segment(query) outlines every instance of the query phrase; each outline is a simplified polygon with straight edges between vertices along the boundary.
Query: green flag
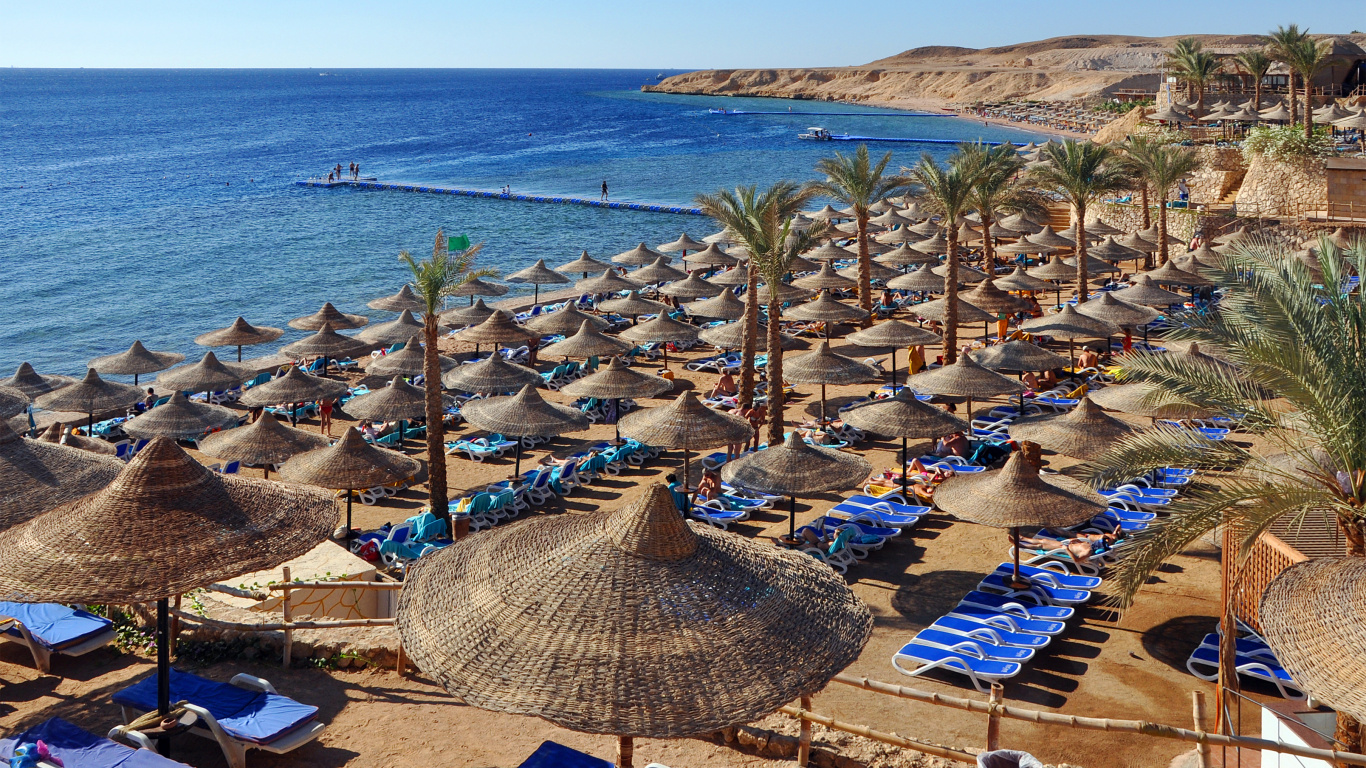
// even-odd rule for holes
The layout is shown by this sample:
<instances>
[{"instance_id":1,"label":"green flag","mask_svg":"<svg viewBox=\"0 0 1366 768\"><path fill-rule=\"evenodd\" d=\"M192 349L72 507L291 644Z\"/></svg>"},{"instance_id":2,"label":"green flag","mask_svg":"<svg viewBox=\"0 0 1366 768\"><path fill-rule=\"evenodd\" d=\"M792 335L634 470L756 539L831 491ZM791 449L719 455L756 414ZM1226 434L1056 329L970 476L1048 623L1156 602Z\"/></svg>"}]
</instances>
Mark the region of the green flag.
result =
<instances>
[{"instance_id":1,"label":"green flag","mask_svg":"<svg viewBox=\"0 0 1366 768\"><path fill-rule=\"evenodd\" d=\"M464 251L469 249L471 244L467 235L460 235L458 236L452 236L448 238L448 250L452 252Z\"/></svg>"}]
</instances>

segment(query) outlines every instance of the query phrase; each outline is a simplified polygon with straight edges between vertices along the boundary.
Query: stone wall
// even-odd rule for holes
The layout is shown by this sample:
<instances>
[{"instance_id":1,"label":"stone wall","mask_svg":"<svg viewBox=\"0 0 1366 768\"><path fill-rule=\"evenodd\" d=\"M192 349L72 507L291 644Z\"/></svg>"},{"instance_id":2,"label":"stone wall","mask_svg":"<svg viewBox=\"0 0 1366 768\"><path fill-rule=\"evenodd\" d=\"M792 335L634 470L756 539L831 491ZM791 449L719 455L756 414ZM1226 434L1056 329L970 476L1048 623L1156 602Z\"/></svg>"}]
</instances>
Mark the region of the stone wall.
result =
<instances>
[{"instance_id":1,"label":"stone wall","mask_svg":"<svg viewBox=\"0 0 1366 768\"><path fill-rule=\"evenodd\" d=\"M1229 192L1238 189L1245 177L1247 165L1239 148L1205 146L1195 150L1202 162L1201 168L1187 181L1191 191L1191 203L1198 205L1212 205L1218 203Z\"/></svg>"},{"instance_id":2,"label":"stone wall","mask_svg":"<svg viewBox=\"0 0 1366 768\"><path fill-rule=\"evenodd\" d=\"M1133 232L1143 229L1142 206L1135 204L1101 203L1094 205L1092 211L1101 221L1113 227L1129 232ZM1172 236L1189 241L1209 217L1188 209L1175 209L1169 208L1167 220L1168 233ZM1150 213L1152 224L1156 225L1158 212L1155 203ZM1178 246L1172 253L1182 252Z\"/></svg>"},{"instance_id":3,"label":"stone wall","mask_svg":"<svg viewBox=\"0 0 1366 768\"><path fill-rule=\"evenodd\" d=\"M1322 210L1327 208L1327 183L1324 159L1308 158L1290 161L1273 160L1260 155L1251 162L1238 193L1236 203L1239 216L1282 217L1295 217L1306 211Z\"/></svg>"}]
</instances>

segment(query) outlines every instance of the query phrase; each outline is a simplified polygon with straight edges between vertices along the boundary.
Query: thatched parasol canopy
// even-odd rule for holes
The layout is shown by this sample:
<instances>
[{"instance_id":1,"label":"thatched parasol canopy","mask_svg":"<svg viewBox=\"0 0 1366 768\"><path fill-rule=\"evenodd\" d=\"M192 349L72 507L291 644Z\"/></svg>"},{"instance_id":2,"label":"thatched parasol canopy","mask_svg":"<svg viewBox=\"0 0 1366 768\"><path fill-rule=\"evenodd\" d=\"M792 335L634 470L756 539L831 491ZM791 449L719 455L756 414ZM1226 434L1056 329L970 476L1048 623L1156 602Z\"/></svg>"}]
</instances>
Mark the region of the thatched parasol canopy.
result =
<instances>
[{"instance_id":1,"label":"thatched parasol canopy","mask_svg":"<svg viewBox=\"0 0 1366 768\"><path fill-rule=\"evenodd\" d=\"M136 439L149 439L159 436L177 440L198 438L211 431L234 428L242 416L239 412L219 405L191 401L181 391L175 391L167 402L130 419L122 425L124 432Z\"/></svg>"},{"instance_id":2,"label":"thatched parasol canopy","mask_svg":"<svg viewBox=\"0 0 1366 768\"><path fill-rule=\"evenodd\" d=\"M553 436L569 432L581 431L588 428L588 418L577 409L544 400L533 385L527 384L516 395L467 401L461 408L462 416L473 426L494 433L516 436Z\"/></svg>"},{"instance_id":3,"label":"thatched parasol canopy","mask_svg":"<svg viewBox=\"0 0 1366 768\"><path fill-rule=\"evenodd\" d=\"M686 233L682 233L676 240L659 245L657 250L662 253L671 253L681 251L697 251L705 249L709 243L701 242L692 238Z\"/></svg>"},{"instance_id":4,"label":"thatched parasol canopy","mask_svg":"<svg viewBox=\"0 0 1366 768\"><path fill-rule=\"evenodd\" d=\"M890 319L849 335L846 340L857 345L873 347L904 347L938 343L943 340L939 335L925 329L894 319Z\"/></svg>"},{"instance_id":5,"label":"thatched parasol canopy","mask_svg":"<svg viewBox=\"0 0 1366 768\"><path fill-rule=\"evenodd\" d=\"M1025 390L1024 384L983 367L967 355L960 355L955 363L912 375L906 381L907 386L919 392L930 394L953 395L977 398L1019 393Z\"/></svg>"},{"instance_id":6,"label":"thatched parasol canopy","mask_svg":"<svg viewBox=\"0 0 1366 768\"><path fill-rule=\"evenodd\" d=\"M406 342L411 336L424 334L424 323L417 319L410 310L403 309L399 317L394 320L369 326L356 334L354 338L374 346L386 346Z\"/></svg>"},{"instance_id":7,"label":"thatched parasol canopy","mask_svg":"<svg viewBox=\"0 0 1366 768\"><path fill-rule=\"evenodd\" d=\"M932 498L936 507L961 519L998 528L1015 528L1027 526L1068 527L1084 522L1101 513L1107 506L1106 499L1078 481L1061 475L1043 475L1025 459L1023 452L1015 451L1000 470L971 474L955 475L943 481Z\"/></svg>"},{"instance_id":8,"label":"thatched parasol canopy","mask_svg":"<svg viewBox=\"0 0 1366 768\"><path fill-rule=\"evenodd\" d=\"M541 350L540 357L548 359L567 357L585 359L596 356L605 356L623 354L631 350L633 345L616 338L606 336L592 326L591 321L583 320L577 333L561 341L552 344Z\"/></svg>"},{"instance_id":9,"label":"thatched parasol canopy","mask_svg":"<svg viewBox=\"0 0 1366 768\"><path fill-rule=\"evenodd\" d=\"M862 320L870 316L868 311L838 301L826 291L822 291L814 301L798 304L785 309L782 313L783 319L791 319L835 323Z\"/></svg>"},{"instance_id":10,"label":"thatched parasol canopy","mask_svg":"<svg viewBox=\"0 0 1366 768\"><path fill-rule=\"evenodd\" d=\"M557 271L553 271L546 266L544 259L538 259L536 263L531 266L506 276L504 280L510 283L529 283L537 285L564 284L571 282L569 278Z\"/></svg>"},{"instance_id":11,"label":"thatched parasol canopy","mask_svg":"<svg viewBox=\"0 0 1366 768\"><path fill-rule=\"evenodd\" d=\"M816 291L829 288L840 289L851 288L857 285L856 281L839 275L828 261L822 264L816 274L795 279L792 284L800 288Z\"/></svg>"},{"instance_id":12,"label":"thatched parasol canopy","mask_svg":"<svg viewBox=\"0 0 1366 768\"><path fill-rule=\"evenodd\" d=\"M487 282L479 278L471 278L445 294L451 297L500 296L506 294L510 289L506 286Z\"/></svg>"},{"instance_id":13,"label":"thatched parasol canopy","mask_svg":"<svg viewBox=\"0 0 1366 768\"><path fill-rule=\"evenodd\" d=\"M1213 285L1212 281L1202 276L1181 270L1170 260L1160 267L1144 274L1151 282L1159 284L1187 286L1206 286Z\"/></svg>"},{"instance_id":14,"label":"thatched parasol canopy","mask_svg":"<svg viewBox=\"0 0 1366 768\"><path fill-rule=\"evenodd\" d=\"M787 382L832 385L846 385L866 382L879 377L876 369L860 361L831 352L828 341L821 340L813 350L805 354L792 357L785 357L783 363L783 377Z\"/></svg>"},{"instance_id":15,"label":"thatched parasol canopy","mask_svg":"<svg viewBox=\"0 0 1366 768\"><path fill-rule=\"evenodd\" d=\"M716 285L731 287L743 285L747 285L748 281L748 267L742 264L722 272L718 273L709 278L708 281Z\"/></svg>"},{"instance_id":16,"label":"thatched parasol canopy","mask_svg":"<svg viewBox=\"0 0 1366 768\"><path fill-rule=\"evenodd\" d=\"M1084 396L1076 407L1068 412L1023 418L1009 425L1008 431L1011 438L1034 442L1051 451L1083 460L1093 459L1115 446L1116 442L1137 431L1135 427L1106 413L1089 398Z\"/></svg>"},{"instance_id":17,"label":"thatched parasol canopy","mask_svg":"<svg viewBox=\"0 0 1366 768\"><path fill-rule=\"evenodd\" d=\"M699 328L690 324L673 319L667 312L661 312L658 316L648 321L624 330L619 334L620 338L636 342L688 342L698 339Z\"/></svg>"},{"instance_id":18,"label":"thatched parasol canopy","mask_svg":"<svg viewBox=\"0 0 1366 768\"><path fill-rule=\"evenodd\" d=\"M315 334L282 347L280 352L300 358L309 357L343 358L362 355L370 350L374 345L353 337L343 335L335 331L332 326L325 324Z\"/></svg>"},{"instance_id":19,"label":"thatched parasol canopy","mask_svg":"<svg viewBox=\"0 0 1366 768\"><path fill-rule=\"evenodd\" d=\"M103 487L113 480L124 466L123 462L112 457L37 440L25 439L10 428L6 421L0 419L0 486L7 490L0 495L0 532L61 504L82 497Z\"/></svg>"},{"instance_id":20,"label":"thatched parasol canopy","mask_svg":"<svg viewBox=\"0 0 1366 768\"><path fill-rule=\"evenodd\" d=\"M1107 322L1122 328L1131 328L1151 322L1159 317L1159 313L1145 306L1129 303L1115 297L1114 292L1102 292L1092 299L1077 306L1077 312L1083 315Z\"/></svg>"},{"instance_id":21,"label":"thatched parasol canopy","mask_svg":"<svg viewBox=\"0 0 1366 768\"><path fill-rule=\"evenodd\" d=\"M757 492L796 497L859 487L872 470L871 464L860 456L828 448L808 445L797 432L789 433L782 444L744 455L727 463L720 472L726 482Z\"/></svg>"},{"instance_id":22,"label":"thatched parasol canopy","mask_svg":"<svg viewBox=\"0 0 1366 768\"><path fill-rule=\"evenodd\" d=\"M1106 274L1116 274L1123 271L1119 268L1109 263L1093 257L1088 252L1087 261L1087 270L1089 276L1094 276ZM1062 259L1062 264L1072 268L1072 278L1075 278L1078 261L1076 256ZM1036 276L1040 276L1037 271L1031 273Z\"/></svg>"},{"instance_id":23,"label":"thatched parasol canopy","mask_svg":"<svg viewBox=\"0 0 1366 768\"><path fill-rule=\"evenodd\" d=\"M984 367L996 371L1043 371L1064 368L1071 364L1068 359L1023 340L1014 340L1001 344L993 345L980 350L975 350L969 353L975 362Z\"/></svg>"},{"instance_id":24,"label":"thatched parasol canopy","mask_svg":"<svg viewBox=\"0 0 1366 768\"><path fill-rule=\"evenodd\" d=\"M543 382L540 374L528 367L509 362L500 355L494 354L475 363L459 365L444 373L442 377L442 384L446 387L472 393L491 393L514 392L528 384L537 385Z\"/></svg>"},{"instance_id":25,"label":"thatched parasol canopy","mask_svg":"<svg viewBox=\"0 0 1366 768\"><path fill-rule=\"evenodd\" d=\"M997 288L1009 291L1038 291L1051 290L1055 287L1051 282L1026 274L1024 267L1018 265L1010 275L995 278L994 282Z\"/></svg>"},{"instance_id":26,"label":"thatched parasol canopy","mask_svg":"<svg viewBox=\"0 0 1366 768\"><path fill-rule=\"evenodd\" d=\"M165 389L191 393L224 391L240 384L251 374L244 366L223 364L213 352L207 352L200 361L191 365L181 366L161 373L156 380L157 385Z\"/></svg>"},{"instance_id":27,"label":"thatched parasol canopy","mask_svg":"<svg viewBox=\"0 0 1366 768\"><path fill-rule=\"evenodd\" d=\"M610 265L594 259L588 255L585 249L578 258L572 261L554 268L558 272L569 274L580 274L595 273L610 269Z\"/></svg>"},{"instance_id":28,"label":"thatched parasol canopy","mask_svg":"<svg viewBox=\"0 0 1366 768\"><path fill-rule=\"evenodd\" d=\"M288 427L273 417L263 416L248 426L217 432L199 441L198 448L204 454L225 461L239 461L245 464L260 466L280 465L295 455L315 449L327 447L331 441L327 436Z\"/></svg>"},{"instance_id":29,"label":"thatched parasol canopy","mask_svg":"<svg viewBox=\"0 0 1366 768\"><path fill-rule=\"evenodd\" d=\"M593 328L600 331L610 326L609 321L598 316L585 313L579 310L575 304L571 302L565 304L561 309L534 317L527 321L524 327L541 335L570 335L578 331L585 321Z\"/></svg>"},{"instance_id":30,"label":"thatched parasol canopy","mask_svg":"<svg viewBox=\"0 0 1366 768\"><path fill-rule=\"evenodd\" d=\"M726 288L713 284L702 278L700 272L694 270L686 279L675 281L663 286L659 289L659 293L665 295L683 299L711 298L729 292Z\"/></svg>"},{"instance_id":31,"label":"thatched parasol canopy","mask_svg":"<svg viewBox=\"0 0 1366 768\"><path fill-rule=\"evenodd\" d=\"M691 316L713 319L728 320L737 320L745 315L745 303L741 301L728 289L723 289L721 293L709 299L682 304L683 309Z\"/></svg>"},{"instance_id":32,"label":"thatched parasol canopy","mask_svg":"<svg viewBox=\"0 0 1366 768\"><path fill-rule=\"evenodd\" d=\"M903 275L901 271L873 260L869 264L869 280L874 281L884 281ZM859 265L855 264L836 271L837 275L855 281L859 280Z\"/></svg>"},{"instance_id":33,"label":"thatched parasol canopy","mask_svg":"<svg viewBox=\"0 0 1366 768\"><path fill-rule=\"evenodd\" d=\"M285 375L246 390L237 402L246 407L262 407L282 404L309 402L340 397L349 390L346 382L313 376L306 373L297 367L291 367Z\"/></svg>"},{"instance_id":34,"label":"thatched parasol canopy","mask_svg":"<svg viewBox=\"0 0 1366 768\"><path fill-rule=\"evenodd\" d=\"M702 341L721 349L739 349L743 347L744 322L729 322L699 332L698 338ZM781 348L785 350L803 348L802 342L786 333L780 333L780 340ZM767 337L766 326L760 324L756 336L756 351L763 351L767 349Z\"/></svg>"},{"instance_id":35,"label":"thatched parasol canopy","mask_svg":"<svg viewBox=\"0 0 1366 768\"><path fill-rule=\"evenodd\" d=\"M639 286L644 286L686 279L688 273L684 271L669 265L669 257L661 255L658 259L646 266L626 274L624 278Z\"/></svg>"},{"instance_id":36,"label":"thatched parasol canopy","mask_svg":"<svg viewBox=\"0 0 1366 768\"><path fill-rule=\"evenodd\" d=\"M927 264L937 265L939 262L938 257L916 251L909 247L903 245L887 253L875 257L873 261L885 265L899 267Z\"/></svg>"},{"instance_id":37,"label":"thatched parasol canopy","mask_svg":"<svg viewBox=\"0 0 1366 768\"><path fill-rule=\"evenodd\" d=\"M644 266L652 263L662 257L667 265L671 258L648 248L642 241L634 248L611 257L611 262L632 266Z\"/></svg>"},{"instance_id":38,"label":"thatched parasol canopy","mask_svg":"<svg viewBox=\"0 0 1366 768\"><path fill-rule=\"evenodd\" d=\"M755 433L746 419L711 409L702 404L692 390L685 390L680 396L666 405L644 409L627 414L620 420L620 431L623 436L635 439L647 446L668 449L704 450L748 441Z\"/></svg>"},{"instance_id":39,"label":"thatched parasol canopy","mask_svg":"<svg viewBox=\"0 0 1366 768\"><path fill-rule=\"evenodd\" d=\"M253 326L240 316L230 326L201 334L194 339L195 343L202 346L250 346L274 341L284 334L284 329L262 326Z\"/></svg>"},{"instance_id":40,"label":"thatched parasol canopy","mask_svg":"<svg viewBox=\"0 0 1366 768\"><path fill-rule=\"evenodd\" d=\"M453 327L463 327L480 323L484 321L496 311L485 304L483 298L479 298L471 305L452 309L441 312L438 316L442 324Z\"/></svg>"},{"instance_id":41,"label":"thatched parasol canopy","mask_svg":"<svg viewBox=\"0 0 1366 768\"><path fill-rule=\"evenodd\" d=\"M807 298L813 295L814 292L784 283L780 283L776 292L779 302L789 302ZM758 288L756 297L761 303L766 304L771 300L770 286L766 283L761 283Z\"/></svg>"},{"instance_id":42,"label":"thatched parasol canopy","mask_svg":"<svg viewBox=\"0 0 1366 768\"><path fill-rule=\"evenodd\" d=\"M425 413L425 390L407 383L401 376L395 376L387 386L350 399L345 406L347 414L362 420L379 421L397 421L422 417Z\"/></svg>"},{"instance_id":43,"label":"thatched parasol canopy","mask_svg":"<svg viewBox=\"0 0 1366 768\"><path fill-rule=\"evenodd\" d=\"M1209 409L1185 403L1147 383L1136 382L1127 384L1108 386L1090 393L1089 397L1097 405L1105 409L1118 411L1134 415L1159 419L1207 418L1213 414Z\"/></svg>"},{"instance_id":44,"label":"thatched parasol canopy","mask_svg":"<svg viewBox=\"0 0 1366 768\"><path fill-rule=\"evenodd\" d=\"M117 354L98 357L89 362L88 367L106 375L139 375L163 370L184 360L186 355L173 352L154 352L147 349L140 340L134 342L128 350Z\"/></svg>"},{"instance_id":45,"label":"thatched parasol canopy","mask_svg":"<svg viewBox=\"0 0 1366 768\"><path fill-rule=\"evenodd\" d=\"M905 438L935 438L945 435L968 431L970 427L967 421L930 404L920 402L908 388L902 388L894 397L862 403L847 408L841 412L841 418L848 424L865 431L892 437Z\"/></svg>"},{"instance_id":46,"label":"thatched parasol canopy","mask_svg":"<svg viewBox=\"0 0 1366 768\"><path fill-rule=\"evenodd\" d=\"M943 293L946 289L946 279L935 273L928 263L918 269L904 275L889 280L884 284L890 289L922 292Z\"/></svg>"},{"instance_id":47,"label":"thatched parasol canopy","mask_svg":"<svg viewBox=\"0 0 1366 768\"><path fill-rule=\"evenodd\" d=\"M957 279L960 284L971 284L981 282L989 278L988 274L980 270L960 264L957 273ZM947 279L948 273L949 265L946 263L931 269L936 274Z\"/></svg>"},{"instance_id":48,"label":"thatched parasol canopy","mask_svg":"<svg viewBox=\"0 0 1366 768\"><path fill-rule=\"evenodd\" d=\"M1039 232L1026 236L1026 238L1029 242L1037 244L1051 246L1056 248L1065 249L1075 248L1076 244L1074 240L1062 236L1056 233L1050 225L1045 225Z\"/></svg>"},{"instance_id":49,"label":"thatched parasol canopy","mask_svg":"<svg viewBox=\"0 0 1366 768\"><path fill-rule=\"evenodd\" d=\"M71 384L77 381L70 377L58 375L41 375L36 372L29 362L22 362L13 376L6 380L0 381L0 385L18 390L28 397L35 398Z\"/></svg>"},{"instance_id":50,"label":"thatched parasol canopy","mask_svg":"<svg viewBox=\"0 0 1366 768\"><path fill-rule=\"evenodd\" d=\"M347 427L342 436L334 445L298 454L285 462L279 472L281 481L342 490L361 490L402 481L415 475L421 467L420 462L395 451L377 448L367 443L355 427ZM335 512L332 521L335 525Z\"/></svg>"},{"instance_id":51,"label":"thatched parasol canopy","mask_svg":"<svg viewBox=\"0 0 1366 768\"><path fill-rule=\"evenodd\" d=\"M418 337L413 335L399 351L371 359L364 369L366 376L380 376L388 378L396 375L409 376L425 375L425 350ZM452 369L460 364L452 358L438 355L439 368L444 372Z\"/></svg>"},{"instance_id":52,"label":"thatched parasol canopy","mask_svg":"<svg viewBox=\"0 0 1366 768\"><path fill-rule=\"evenodd\" d=\"M1184 303L1185 299L1181 295L1161 288L1152 282L1146 273L1135 277L1130 286L1113 292L1115 297L1131 304L1163 308Z\"/></svg>"},{"instance_id":53,"label":"thatched parasol canopy","mask_svg":"<svg viewBox=\"0 0 1366 768\"><path fill-rule=\"evenodd\" d=\"M1145 252L1135 248L1127 242L1121 243L1112 236L1107 236L1103 241L1088 248L1088 256L1111 262L1140 259L1144 257ZM1156 246L1139 238L1132 238L1146 247L1152 246L1155 250Z\"/></svg>"},{"instance_id":54,"label":"thatched parasol canopy","mask_svg":"<svg viewBox=\"0 0 1366 768\"><path fill-rule=\"evenodd\" d=\"M367 304L367 308L383 311L421 313L426 311L426 304L413 290L411 284L405 283L396 294L382 297L371 301Z\"/></svg>"},{"instance_id":55,"label":"thatched parasol canopy","mask_svg":"<svg viewBox=\"0 0 1366 768\"><path fill-rule=\"evenodd\" d=\"M996 286L993 280L989 279L981 282L973 289L964 293L960 294L962 300L980 309L990 313L1003 313L1007 314L1029 310L1030 306L1025 300L1014 296Z\"/></svg>"},{"instance_id":56,"label":"thatched parasol canopy","mask_svg":"<svg viewBox=\"0 0 1366 768\"><path fill-rule=\"evenodd\" d=\"M1031 334L1064 339L1093 338L1104 338L1119 333L1119 328L1110 322L1080 313L1073 305L1068 305L1060 312L1028 320L1021 324L1020 329Z\"/></svg>"},{"instance_id":57,"label":"thatched parasol canopy","mask_svg":"<svg viewBox=\"0 0 1366 768\"><path fill-rule=\"evenodd\" d=\"M625 317L634 317L644 314L653 314L667 312L669 307L662 303L646 299L638 295L637 288L633 287L624 297L604 301L597 304L600 310L619 314Z\"/></svg>"},{"instance_id":58,"label":"thatched parasol canopy","mask_svg":"<svg viewBox=\"0 0 1366 768\"><path fill-rule=\"evenodd\" d=\"M26 410L31 403L31 398L16 388L0 386L0 421L6 420Z\"/></svg>"},{"instance_id":59,"label":"thatched parasol canopy","mask_svg":"<svg viewBox=\"0 0 1366 768\"><path fill-rule=\"evenodd\" d=\"M708 244L704 249L685 255L681 260L687 264L697 266L726 266L738 264L740 259L723 251L716 244Z\"/></svg>"},{"instance_id":60,"label":"thatched parasol canopy","mask_svg":"<svg viewBox=\"0 0 1366 768\"><path fill-rule=\"evenodd\" d=\"M590 375L567 384L559 390L567 396L578 398L583 397L604 399L649 398L657 396L672 389L674 382L661 376L651 375L634 370L627 366L619 358L613 357L607 366Z\"/></svg>"},{"instance_id":61,"label":"thatched parasol canopy","mask_svg":"<svg viewBox=\"0 0 1366 768\"><path fill-rule=\"evenodd\" d=\"M967 302L961 298L957 298L958 326L987 322L996 320L996 315L985 311ZM944 298L914 305L908 308L910 312L921 317L942 322L947 322L948 299Z\"/></svg>"},{"instance_id":62,"label":"thatched parasol canopy","mask_svg":"<svg viewBox=\"0 0 1366 768\"><path fill-rule=\"evenodd\" d=\"M457 332L456 338L461 341L479 344L522 344L539 337L536 333L516 324L510 314L503 310L496 310L484 322Z\"/></svg>"},{"instance_id":63,"label":"thatched parasol canopy","mask_svg":"<svg viewBox=\"0 0 1366 768\"><path fill-rule=\"evenodd\" d=\"M87 369L85 377L80 381L36 397L35 405L51 411L67 411L92 415L96 412L127 407L141 400L144 394L138 387L102 380L94 369Z\"/></svg>"},{"instance_id":64,"label":"thatched parasol canopy","mask_svg":"<svg viewBox=\"0 0 1366 768\"><path fill-rule=\"evenodd\" d=\"M1067 265L1063 258L1053 257L1048 263L1028 269L1026 274L1036 279L1054 281L1067 281L1076 279L1076 270L1075 265Z\"/></svg>"},{"instance_id":65,"label":"thatched parasol canopy","mask_svg":"<svg viewBox=\"0 0 1366 768\"><path fill-rule=\"evenodd\" d=\"M360 328L368 324L369 320L366 316L342 313L330 302L325 302L319 311L311 315L293 319L288 322L289 326L298 330L317 331L329 326L333 329L343 330Z\"/></svg>"}]
</instances>

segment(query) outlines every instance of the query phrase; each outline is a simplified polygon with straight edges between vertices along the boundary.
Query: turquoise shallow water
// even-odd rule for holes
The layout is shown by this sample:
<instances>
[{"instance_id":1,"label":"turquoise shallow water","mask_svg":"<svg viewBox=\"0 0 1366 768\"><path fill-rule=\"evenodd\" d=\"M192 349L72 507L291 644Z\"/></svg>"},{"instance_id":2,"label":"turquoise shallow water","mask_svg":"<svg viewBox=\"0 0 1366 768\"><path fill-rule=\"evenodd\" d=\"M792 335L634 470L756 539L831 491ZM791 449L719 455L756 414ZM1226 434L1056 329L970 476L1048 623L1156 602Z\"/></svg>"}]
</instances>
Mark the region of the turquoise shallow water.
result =
<instances>
[{"instance_id":1,"label":"turquoise shallow water","mask_svg":"<svg viewBox=\"0 0 1366 768\"><path fill-rule=\"evenodd\" d=\"M701 217L392 192L305 189L292 182L356 161L369 177L595 198L604 178L617 198L680 204L699 192L780 179L807 180L816 159L834 150L853 151L855 146L798 141L795 134L816 123L837 133L1023 142L1037 137L1027 132L948 118L775 115L725 117L707 114L707 107L834 112L886 112L837 104L643 94L638 89L658 72L559 70L268 70L0 70L1 208L5 233L0 239L0 370L7 374L26 359L45 372L79 374L90 357L120 351L138 337L153 348L203 355L191 338L244 314L251 322L278 326L331 300L342 310L385 320L393 315L365 309L365 301L395 291L406 279L397 251L429 252L437 227L487 243L480 264L511 272L544 257L552 267L587 251L605 259L642 241L654 246L686 232L700 238L716 228ZM887 145L897 163L913 163L924 150L942 157L951 147ZM301 337L292 330L281 343Z\"/></svg>"}]
</instances>

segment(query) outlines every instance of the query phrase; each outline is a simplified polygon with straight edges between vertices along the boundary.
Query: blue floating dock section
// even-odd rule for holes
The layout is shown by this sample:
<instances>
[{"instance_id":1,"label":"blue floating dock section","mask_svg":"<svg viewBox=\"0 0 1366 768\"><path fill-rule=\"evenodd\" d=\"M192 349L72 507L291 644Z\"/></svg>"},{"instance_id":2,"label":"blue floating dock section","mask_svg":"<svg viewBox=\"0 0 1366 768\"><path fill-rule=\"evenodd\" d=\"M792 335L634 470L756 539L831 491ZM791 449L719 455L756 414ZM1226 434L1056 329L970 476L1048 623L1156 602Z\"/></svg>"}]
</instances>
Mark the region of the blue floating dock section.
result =
<instances>
[{"instance_id":1,"label":"blue floating dock section","mask_svg":"<svg viewBox=\"0 0 1366 768\"><path fill-rule=\"evenodd\" d=\"M703 216L702 210L694 207L624 201L605 201L573 197L530 194L509 194L493 191L469 189L440 185L393 182L383 182L375 180L356 180L329 181L316 179L295 181L298 186L322 188L350 187L356 189L394 191L454 195L478 198L507 200L520 202L564 204L613 209Z\"/></svg>"},{"instance_id":2,"label":"blue floating dock section","mask_svg":"<svg viewBox=\"0 0 1366 768\"><path fill-rule=\"evenodd\" d=\"M917 138L879 137L858 136L845 134L833 134L829 140L836 141L883 142L952 145L967 143L979 143L990 146L998 146L1006 142L993 142L969 139L939 139Z\"/></svg>"},{"instance_id":3,"label":"blue floating dock section","mask_svg":"<svg viewBox=\"0 0 1366 768\"><path fill-rule=\"evenodd\" d=\"M766 111L732 110L721 111L717 110L709 110L709 114L728 116L733 115L784 115L817 116L866 117L954 117L958 115L950 113L923 113L907 112L885 113L853 112L817 112L795 111Z\"/></svg>"}]
</instances>

